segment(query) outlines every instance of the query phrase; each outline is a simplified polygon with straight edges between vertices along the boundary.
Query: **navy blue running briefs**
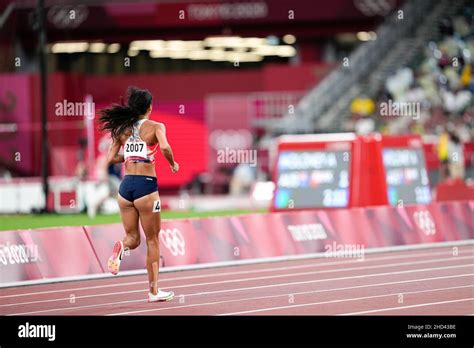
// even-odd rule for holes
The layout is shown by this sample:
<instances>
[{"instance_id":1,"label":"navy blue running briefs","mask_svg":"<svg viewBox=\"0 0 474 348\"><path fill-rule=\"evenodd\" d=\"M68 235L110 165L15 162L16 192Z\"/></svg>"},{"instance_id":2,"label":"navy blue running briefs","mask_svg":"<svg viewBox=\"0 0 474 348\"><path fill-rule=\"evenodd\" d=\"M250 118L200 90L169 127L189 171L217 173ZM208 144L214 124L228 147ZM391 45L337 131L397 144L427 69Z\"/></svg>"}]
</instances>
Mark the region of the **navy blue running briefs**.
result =
<instances>
[{"instance_id":1,"label":"navy blue running briefs","mask_svg":"<svg viewBox=\"0 0 474 348\"><path fill-rule=\"evenodd\" d=\"M142 197L154 192L158 190L157 180L156 177L147 176L141 175L126 175L120 185L119 190L119 194L125 199L131 202Z\"/></svg>"}]
</instances>

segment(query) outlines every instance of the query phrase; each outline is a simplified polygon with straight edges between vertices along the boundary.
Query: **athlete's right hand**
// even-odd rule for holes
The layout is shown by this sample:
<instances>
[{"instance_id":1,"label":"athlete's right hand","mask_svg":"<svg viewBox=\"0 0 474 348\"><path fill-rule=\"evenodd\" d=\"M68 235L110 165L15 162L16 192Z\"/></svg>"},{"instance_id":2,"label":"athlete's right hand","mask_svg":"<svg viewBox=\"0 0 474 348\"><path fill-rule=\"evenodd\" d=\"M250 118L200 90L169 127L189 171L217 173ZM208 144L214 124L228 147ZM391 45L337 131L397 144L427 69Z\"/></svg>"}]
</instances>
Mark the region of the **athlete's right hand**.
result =
<instances>
[{"instance_id":1,"label":"athlete's right hand","mask_svg":"<svg viewBox=\"0 0 474 348\"><path fill-rule=\"evenodd\" d=\"M173 173L177 173L179 170L179 164L176 162L175 161L173 166L170 166L171 170Z\"/></svg>"}]
</instances>

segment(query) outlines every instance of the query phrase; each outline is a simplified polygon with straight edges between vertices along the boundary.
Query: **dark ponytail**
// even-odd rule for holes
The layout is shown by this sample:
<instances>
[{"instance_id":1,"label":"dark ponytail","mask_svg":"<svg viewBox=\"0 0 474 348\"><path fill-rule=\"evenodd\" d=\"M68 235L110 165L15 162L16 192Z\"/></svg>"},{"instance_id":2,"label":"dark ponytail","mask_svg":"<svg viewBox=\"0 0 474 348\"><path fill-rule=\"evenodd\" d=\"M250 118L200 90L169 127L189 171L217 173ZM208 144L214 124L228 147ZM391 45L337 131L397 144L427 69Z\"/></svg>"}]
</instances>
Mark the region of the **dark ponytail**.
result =
<instances>
[{"instance_id":1,"label":"dark ponytail","mask_svg":"<svg viewBox=\"0 0 474 348\"><path fill-rule=\"evenodd\" d=\"M127 105L122 104L114 104L104 109L100 110L99 114L100 130L103 131L110 131L112 138L117 139L128 129L131 129L134 124L140 119L140 116L145 114L152 102L152 94L147 90L142 90L135 87L129 87L127 90Z\"/></svg>"}]
</instances>

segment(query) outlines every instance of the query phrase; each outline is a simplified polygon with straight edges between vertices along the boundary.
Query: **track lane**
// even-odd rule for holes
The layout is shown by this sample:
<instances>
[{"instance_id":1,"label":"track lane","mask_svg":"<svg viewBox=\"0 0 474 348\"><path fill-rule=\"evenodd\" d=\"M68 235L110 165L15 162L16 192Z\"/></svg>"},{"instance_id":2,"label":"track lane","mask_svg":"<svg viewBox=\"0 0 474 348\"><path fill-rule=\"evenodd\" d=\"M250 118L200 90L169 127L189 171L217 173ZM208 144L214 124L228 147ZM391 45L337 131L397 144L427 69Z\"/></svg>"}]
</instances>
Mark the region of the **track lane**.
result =
<instances>
[{"instance_id":1,"label":"track lane","mask_svg":"<svg viewBox=\"0 0 474 348\"><path fill-rule=\"evenodd\" d=\"M288 296L292 295L304 304L314 302L314 298L336 301L351 296L355 298L372 293L376 296L391 289L401 292L408 291L436 291L439 297L450 296L457 286L460 291L474 284L473 246L457 246L457 256L453 256L453 247L383 253L366 255L365 262L352 259L312 259L230 267L161 274L161 287L174 289L178 296L169 303L149 304L144 301L146 294L146 276L138 276L80 282L22 287L19 294L12 289L0 295L0 314L63 315L104 315L125 314L148 315L210 315L230 313L235 309L260 309L284 302L288 305ZM284 309L282 314L306 314L302 306L295 312L296 308ZM342 310L334 312L323 311L319 314L344 314L344 304ZM361 311L371 309L361 300ZM75 300L72 304L69 295L74 292ZM390 301L386 300L386 308L390 307ZM418 279L427 279L425 285ZM471 308L464 314L473 313Z\"/></svg>"},{"instance_id":2,"label":"track lane","mask_svg":"<svg viewBox=\"0 0 474 348\"><path fill-rule=\"evenodd\" d=\"M314 259L306 260L283 261L245 265L234 266L168 273L160 273L160 279L164 282L176 280L192 279L196 279L208 277L218 277L230 274L246 274L309 268L316 267L331 267L334 265L343 265L352 264L355 259L333 258L318 258ZM3 299L8 297L37 296L50 293L75 291L76 292L89 289L97 289L109 287L119 287L147 283L145 274L136 276L118 277L113 277L100 279L26 286L22 287L4 288L0 288L0 304ZM390 252L371 254L366 255L364 262L371 262L379 260L392 260L403 259L407 261L415 259L434 256L435 257L446 257L453 256L453 248L457 248L457 252L458 256L474 255L474 245L463 245L454 247L426 249L419 250ZM80 284L80 286L76 286L72 284Z\"/></svg>"}]
</instances>

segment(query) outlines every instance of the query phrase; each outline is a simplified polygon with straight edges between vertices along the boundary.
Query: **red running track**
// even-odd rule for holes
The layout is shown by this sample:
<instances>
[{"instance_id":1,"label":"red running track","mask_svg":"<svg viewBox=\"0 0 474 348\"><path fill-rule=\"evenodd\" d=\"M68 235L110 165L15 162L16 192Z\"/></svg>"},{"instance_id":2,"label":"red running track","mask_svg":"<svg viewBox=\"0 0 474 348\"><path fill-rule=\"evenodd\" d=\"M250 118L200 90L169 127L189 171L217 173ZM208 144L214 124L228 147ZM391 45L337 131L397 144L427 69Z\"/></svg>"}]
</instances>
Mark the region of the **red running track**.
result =
<instances>
[{"instance_id":1,"label":"red running track","mask_svg":"<svg viewBox=\"0 0 474 348\"><path fill-rule=\"evenodd\" d=\"M474 244L455 247L447 247L366 254L363 260L343 258L317 258L293 261L284 261L165 273L160 274L160 288L175 290L176 297L168 303L146 303L147 283L146 275L120 277L49 284L0 289L0 314L5 315L324 315L474 315Z\"/></svg>"}]
</instances>

